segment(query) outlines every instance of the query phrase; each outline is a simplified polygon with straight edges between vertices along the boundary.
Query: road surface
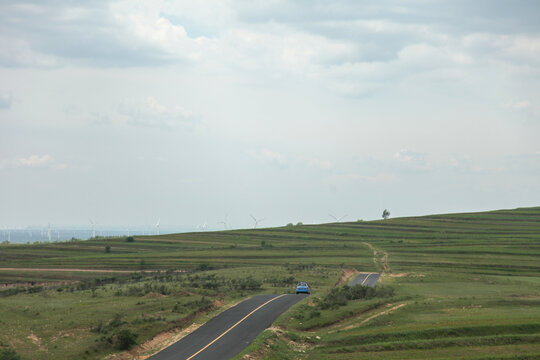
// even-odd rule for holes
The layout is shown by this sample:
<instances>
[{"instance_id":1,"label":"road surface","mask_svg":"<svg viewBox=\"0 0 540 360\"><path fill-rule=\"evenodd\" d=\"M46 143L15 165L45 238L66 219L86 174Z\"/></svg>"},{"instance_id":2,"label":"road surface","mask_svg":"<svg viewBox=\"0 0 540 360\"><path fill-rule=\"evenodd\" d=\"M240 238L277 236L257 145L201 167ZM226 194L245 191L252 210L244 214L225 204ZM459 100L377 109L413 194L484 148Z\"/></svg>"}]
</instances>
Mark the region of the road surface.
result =
<instances>
[{"instance_id":1,"label":"road surface","mask_svg":"<svg viewBox=\"0 0 540 360\"><path fill-rule=\"evenodd\" d=\"M380 276L380 274L378 273L361 273L351 282L351 286L353 286L359 284L366 286L374 287Z\"/></svg>"},{"instance_id":2,"label":"road surface","mask_svg":"<svg viewBox=\"0 0 540 360\"><path fill-rule=\"evenodd\" d=\"M231 358L240 352L256 338L262 331L270 326L275 319L293 305L309 295L301 294L297 295L286 294L282 295L261 295L250 298L224 312L212 319L195 331L162 351L149 358L151 360L223 360Z\"/></svg>"}]
</instances>

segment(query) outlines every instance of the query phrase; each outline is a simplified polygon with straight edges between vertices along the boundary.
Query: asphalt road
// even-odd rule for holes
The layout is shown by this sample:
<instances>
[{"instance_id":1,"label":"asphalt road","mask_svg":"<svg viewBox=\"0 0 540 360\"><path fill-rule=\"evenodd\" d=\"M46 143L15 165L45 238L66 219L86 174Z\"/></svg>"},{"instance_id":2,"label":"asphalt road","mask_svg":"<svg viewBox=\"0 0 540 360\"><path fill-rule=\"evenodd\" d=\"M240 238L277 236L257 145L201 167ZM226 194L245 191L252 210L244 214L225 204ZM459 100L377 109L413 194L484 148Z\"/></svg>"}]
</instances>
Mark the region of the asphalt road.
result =
<instances>
[{"instance_id":1,"label":"asphalt road","mask_svg":"<svg viewBox=\"0 0 540 360\"><path fill-rule=\"evenodd\" d=\"M351 282L351 286L353 286L359 284L366 286L374 287L380 276L380 274L378 273L363 273L363 274L356 275L358 276Z\"/></svg>"},{"instance_id":2,"label":"asphalt road","mask_svg":"<svg viewBox=\"0 0 540 360\"><path fill-rule=\"evenodd\" d=\"M256 338L259 333L270 326L275 319L293 305L308 295L302 294L296 295L287 294L283 295L261 295L250 298L224 312L212 319L195 331L148 359L155 360L223 360L228 359L239 353Z\"/></svg>"}]
</instances>

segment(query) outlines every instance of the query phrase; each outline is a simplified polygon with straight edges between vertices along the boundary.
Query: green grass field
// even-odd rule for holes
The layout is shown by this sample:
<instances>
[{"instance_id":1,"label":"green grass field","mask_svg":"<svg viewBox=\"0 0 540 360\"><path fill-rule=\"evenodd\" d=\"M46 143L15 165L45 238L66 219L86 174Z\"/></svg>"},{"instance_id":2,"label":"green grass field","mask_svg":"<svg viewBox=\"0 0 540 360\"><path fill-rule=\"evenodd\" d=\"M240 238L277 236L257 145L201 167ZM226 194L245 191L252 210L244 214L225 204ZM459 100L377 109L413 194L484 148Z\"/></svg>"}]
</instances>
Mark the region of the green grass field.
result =
<instances>
[{"instance_id":1,"label":"green grass field","mask_svg":"<svg viewBox=\"0 0 540 360\"><path fill-rule=\"evenodd\" d=\"M119 331L128 329L138 334L137 342L141 343L164 331L184 328L193 323L201 323L231 304L254 294L292 292L297 281L304 280L310 283L314 294L278 318L275 327L264 332L238 359L245 355L258 359L540 359L540 211L540 207L478 213L456 214L262 229L136 237L133 243L123 238L100 239L52 244L0 245L0 268L117 270L113 273L69 271L22 271L0 270L0 348L14 348L22 359L101 359L120 350ZM339 300L335 296L335 286L343 270L382 271L381 288L394 290L391 295L382 291L368 298Z\"/></svg>"}]
</instances>

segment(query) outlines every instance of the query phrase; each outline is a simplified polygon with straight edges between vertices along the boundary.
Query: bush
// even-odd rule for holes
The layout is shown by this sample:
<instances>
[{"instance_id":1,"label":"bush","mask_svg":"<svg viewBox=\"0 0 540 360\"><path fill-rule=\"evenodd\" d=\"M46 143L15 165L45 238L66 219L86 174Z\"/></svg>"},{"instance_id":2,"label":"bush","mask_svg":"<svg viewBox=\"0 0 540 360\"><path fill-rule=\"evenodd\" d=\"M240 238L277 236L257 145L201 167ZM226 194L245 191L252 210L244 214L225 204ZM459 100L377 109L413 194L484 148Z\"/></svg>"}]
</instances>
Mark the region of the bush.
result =
<instances>
[{"instance_id":1,"label":"bush","mask_svg":"<svg viewBox=\"0 0 540 360\"><path fill-rule=\"evenodd\" d=\"M10 348L5 348L0 350L0 360L19 360L21 359L14 349Z\"/></svg>"},{"instance_id":2,"label":"bush","mask_svg":"<svg viewBox=\"0 0 540 360\"><path fill-rule=\"evenodd\" d=\"M249 277L241 279L237 279L236 281L233 280L232 284L235 289L240 290L257 290L261 288L262 284L262 282L258 280L254 279L250 276Z\"/></svg>"},{"instance_id":3,"label":"bush","mask_svg":"<svg viewBox=\"0 0 540 360\"><path fill-rule=\"evenodd\" d=\"M352 287L345 285L344 286L332 289L320 302L317 306L321 309L332 309L346 305L349 300L368 299L377 297L380 298L390 297L394 295L394 289L387 286L367 287L369 286L356 285Z\"/></svg>"},{"instance_id":4,"label":"bush","mask_svg":"<svg viewBox=\"0 0 540 360\"><path fill-rule=\"evenodd\" d=\"M106 245L105 250L106 253L110 253L111 251L111 246L110 245Z\"/></svg>"},{"instance_id":5,"label":"bush","mask_svg":"<svg viewBox=\"0 0 540 360\"><path fill-rule=\"evenodd\" d=\"M128 242L134 242L135 240L133 236L129 236L127 237L126 237L125 241Z\"/></svg>"},{"instance_id":6,"label":"bush","mask_svg":"<svg viewBox=\"0 0 540 360\"><path fill-rule=\"evenodd\" d=\"M201 271L205 271L210 269L210 265L206 263L201 263L200 265L199 263L198 270Z\"/></svg>"},{"instance_id":7,"label":"bush","mask_svg":"<svg viewBox=\"0 0 540 360\"><path fill-rule=\"evenodd\" d=\"M127 350L137 343L136 339L138 335L132 331L128 329L124 329L119 331L116 335L117 345L119 349L123 350Z\"/></svg>"}]
</instances>

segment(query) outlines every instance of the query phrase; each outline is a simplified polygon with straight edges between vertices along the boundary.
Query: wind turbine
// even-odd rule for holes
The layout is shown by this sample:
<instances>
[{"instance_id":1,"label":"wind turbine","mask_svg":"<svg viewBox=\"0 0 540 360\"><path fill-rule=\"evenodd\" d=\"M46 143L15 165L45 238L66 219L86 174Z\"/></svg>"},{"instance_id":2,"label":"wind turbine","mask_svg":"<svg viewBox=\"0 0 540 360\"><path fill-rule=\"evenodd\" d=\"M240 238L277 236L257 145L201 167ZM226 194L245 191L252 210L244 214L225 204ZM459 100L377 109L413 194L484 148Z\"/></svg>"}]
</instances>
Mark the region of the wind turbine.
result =
<instances>
[{"instance_id":1,"label":"wind turbine","mask_svg":"<svg viewBox=\"0 0 540 360\"><path fill-rule=\"evenodd\" d=\"M160 235L159 226L160 228L160 220L159 218L155 226L157 230L157 235Z\"/></svg>"},{"instance_id":2,"label":"wind turbine","mask_svg":"<svg viewBox=\"0 0 540 360\"><path fill-rule=\"evenodd\" d=\"M48 233L47 231L48 236L48 240L50 243L51 239L51 233L50 222L48 225Z\"/></svg>"},{"instance_id":3,"label":"wind turbine","mask_svg":"<svg viewBox=\"0 0 540 360\"><path fill-rule=\"evenodd\" d=\"M331 214L328 215L337 221L335 222L339 222L347 216L348 215L343 215L342 217L338 218Z\"/></svg>"},{"instance_id":4,"label":"wind turbine","mask_svg":"<svg viewBox=\"0 0 540 360\"><path fill-rule=\"evenodd\" d=\"M207 225L206 221L205 223L197 225L197 230L204 231L206 230Z\"/></svg>"},{"instance_id":5,"label":"wind turbine","mask_svg":"<svg viewBox=\"0 0 540 360\"><path fill-rule=\"evenodd\" d=\"M95 229L95 225L94 221L90 219L90 222L92 226L92 237L95 238L96 236Z\"/></svg>"},{"instance_id":6,"label":"wind turbine","mask_svg":"<svg viewBox=\"0 0 540 360\"><path fill-rule=\"evenodd\" d=\"M258 224L264 220L265 220L264 218L260 219L255 218L254 216L250 214L250 215L254 222L254 227L253 227L254 229L257 228Z\"/></svg>"},{"instance_id":7,"label":"wind turbine","mask_svg":"<svg viewBox=\"0 0 540 360\"><path fill-rule=\"evenodd\" d=\"M229 225L227 221L228 215L229 214L226 214L224 220L222 221L216 222L219 224L223 224L224 228L224 229L228 229L229 227Z\"/></svg>"}]
</instances>

